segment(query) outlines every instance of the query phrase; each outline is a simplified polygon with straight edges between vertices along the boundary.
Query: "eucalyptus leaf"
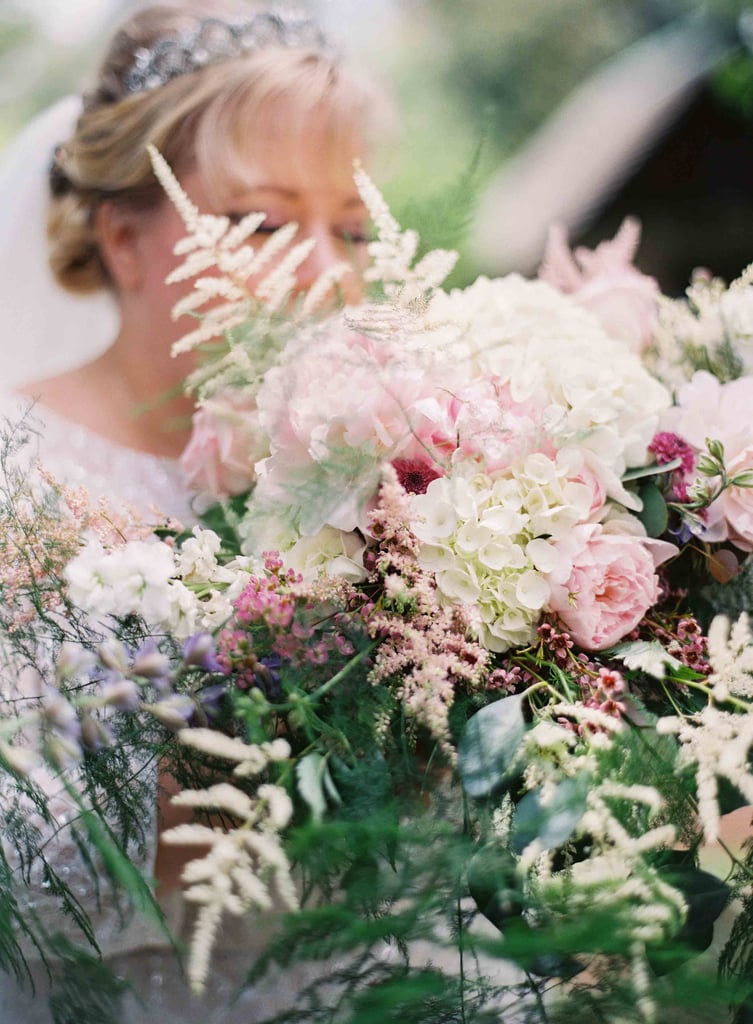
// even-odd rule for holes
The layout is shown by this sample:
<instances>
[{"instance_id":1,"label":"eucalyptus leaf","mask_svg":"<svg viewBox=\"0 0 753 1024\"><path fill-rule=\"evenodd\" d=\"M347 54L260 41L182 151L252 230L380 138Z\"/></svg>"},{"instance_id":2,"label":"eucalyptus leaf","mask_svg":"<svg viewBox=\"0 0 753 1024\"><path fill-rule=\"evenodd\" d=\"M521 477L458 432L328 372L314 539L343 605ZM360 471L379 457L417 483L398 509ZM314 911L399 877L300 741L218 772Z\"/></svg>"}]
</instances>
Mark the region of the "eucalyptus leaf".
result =
<instances>
[{"instance_id":1,"label":"eucalyptus leaf","mask_svg":"<svg viewBox=\"0 0 753 1024\"><path fill-rule=\"evenodd\" d=\"M513 695L491 703L477 712L468 720L458 745L458 765L463 787L468 795L476 799L483 798L504 788L509 771L526 731L526 724L522 710L522 695Z\"/></svg>"},{"instance_id":2,"label":"eucalyptus leaf","mask_svg":"<svg viewBox=\"0 0 753 1024\"><path fill-rule=\"evenodd\" d=\"M621 480L624 483L651 476L669 473L682 466L682 458L678 457L668 462L660 465L655 463L648 466L636 468L628 471L622 475Z\"/></svg>"},{"instance_id":3,"label":"eucalyptus leaf","mask_svg":"<svg viewBox=\"0 0 753 1024\"><path fill-rule=\"evenodd\" d=\"M715 875L696 868L689 864L668 863L658 869L664 880L683 894L687 908L686 918L681 928L669 943L653 951L648 959L655 974L662 974L674 969L688 959L708 948L713 939L714 924L730 900L731 888Z\"/></svg>"},{"instance_id":4,"label":"eucalyptus leaf","mask_svg":"<svg viewBox=\"0 0 753 1024\"><path fill-rule=\"evenodd\" d=\"M590 777L586 774L573 778L567 778L557 785L544 801L539 790L528 792L518 804L515 811L510 844L513 852L520 854L532 841L537 841L541 849L554 849L570 838L585 813Z\"/></svg>"},{"instance_id":5,"label":"eucalyptus leaf","mask_svg":"<svg viewBox=\"0 0 753 1024\"><path fill-rule=\"evenodd\" d=\"M649 537L660 537L666 530L668 523L668 512L665 500L660 490L654 483L647 481L642 484L639 490L639 495L642 502L642 508L638 515L646 530Z\"/></svg>"}]
</instances>

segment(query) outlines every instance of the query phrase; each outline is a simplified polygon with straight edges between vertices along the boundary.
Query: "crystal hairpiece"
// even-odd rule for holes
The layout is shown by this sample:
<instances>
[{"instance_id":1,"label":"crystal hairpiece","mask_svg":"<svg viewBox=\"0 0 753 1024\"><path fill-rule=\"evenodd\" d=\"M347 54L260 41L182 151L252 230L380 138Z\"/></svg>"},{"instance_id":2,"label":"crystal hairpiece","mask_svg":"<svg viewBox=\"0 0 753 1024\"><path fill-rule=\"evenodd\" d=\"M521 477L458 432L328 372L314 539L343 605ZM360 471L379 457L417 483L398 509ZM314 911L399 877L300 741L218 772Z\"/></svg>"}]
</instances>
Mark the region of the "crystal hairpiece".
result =
<instances>
[{"instance_id":1,"label":"crystal hairpiece","mask_svg":"<svg viewBox=\"0 0 753 1024\"><path fill-rule=\"evenodd\" d=\"M267 12L260 12L248 21L229 22L219 18L203 18L194 29L179 36L159 39L149 48L142 47L135 51L133 64L123 76L124 91L128 94L155 89L182 75L271 46L292 47L297 46L310 47L318 51L332 53L332 46L313 19L298 15Z\"/></svg>"}]
</instances>

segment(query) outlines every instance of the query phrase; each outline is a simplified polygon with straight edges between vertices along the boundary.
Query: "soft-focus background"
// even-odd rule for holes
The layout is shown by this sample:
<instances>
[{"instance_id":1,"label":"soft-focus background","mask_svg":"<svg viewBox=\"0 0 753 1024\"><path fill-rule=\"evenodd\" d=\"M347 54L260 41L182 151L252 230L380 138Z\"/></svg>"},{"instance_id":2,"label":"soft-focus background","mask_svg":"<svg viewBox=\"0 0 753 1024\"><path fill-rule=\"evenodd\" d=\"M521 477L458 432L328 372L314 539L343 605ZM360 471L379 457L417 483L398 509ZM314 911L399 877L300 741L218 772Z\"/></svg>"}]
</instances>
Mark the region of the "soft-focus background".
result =
<instances>
[{"instance_id":1,"label":"soft-focus background","mask_svg":"<svg viewBox=\"0 0 753 1024\"><path fill-rule=\"evenodd\" d=\"M402 116L401 152L382 184L397 214L423 230L427 244L457 244L464 254L455 281L483 272L536 271L549 222L562 220L574 241L594 242L614 231L626 212L637 214L644 223L644 238L638 262L670 292L681 293L692 269L702 263L729 279L753 258L753 63L747 44L753 40L753 8L738 0L304 0L345 47L389 85ZM112 26L136 6L132 0L0 0L0 150L37 111L59 96L83 87Z\"/></svg>"}]
</instances>

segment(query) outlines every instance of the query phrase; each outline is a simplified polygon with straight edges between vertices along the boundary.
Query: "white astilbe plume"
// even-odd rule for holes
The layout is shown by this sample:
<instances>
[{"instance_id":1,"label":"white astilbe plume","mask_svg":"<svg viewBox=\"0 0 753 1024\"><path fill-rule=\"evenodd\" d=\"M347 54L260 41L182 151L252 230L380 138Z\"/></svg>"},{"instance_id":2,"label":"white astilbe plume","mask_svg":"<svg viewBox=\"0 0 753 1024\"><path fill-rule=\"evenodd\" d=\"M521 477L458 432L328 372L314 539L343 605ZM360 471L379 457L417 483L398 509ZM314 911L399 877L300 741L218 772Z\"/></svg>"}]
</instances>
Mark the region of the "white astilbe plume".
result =
<instances>
[{"instance_id":1,"label":"white astilbe plume","mask_svg":"<svg viewBox=\"0 0 753 1024\"><path fill-rule=\"evenodd\" d=\"M732 626L725 616L715 616L708 633L708 645L709 659L713 667L713 672L707 680L712 687L715 700L724 701L731 695L737 697L753 698L753 648L748 615L744 611Z\"/></svg>"},{"instance_id":2,"label":"white astilbe plume","mask_svg":"<svg viewBox=\"0 0 753 1024\"><path fill-rule=\"evenodd\" d=\"M379 190L360 164L356 164L354 179L362 199L368 210L377 234L376 240L368 244L368 251L373 263L364 275L366 281L382 283L386 296L402 307L426 301L433 290L439 287L453 269L458 257L457 252L446 250L434 250L426 255L413 267L420 238L414 230L403 230L390 212L387 204Z\"/></svg>"},{"instance_id":3,"label":"white astilbe plume","mask_svg":"<svg viewBox=\"0 0 753 1024\"><path fill-rule=\"evenodd\" d=\"M230 783L220 783L203 790L185 790L173 797L171 802L176 806L222 813L235 822L230 830L197 823L180 825L165 831L161 836L167 844L197 846L206 852L189 862L180 878L187 887L186 900L199 906L191 942L187 972L193 990L202 993L209 973L211 953L223 915L241 916L253 909L268 910L277 904L295 910L298 901L288 862L280 842L279 834L288 824L293 812L292 801L285 790L273 784L261 784L255 794L249 795ZM258 774L271 760L281 760L290 754L289 746L283 739L253 746L206 729L182 730L180 737L183 742L206 753L237 762L235 774L245 775Z\"/></svg>"},{"instance_id":4,"label":"white astilbe plume","mask_svg":"<svg viewBox=\"0 0 753 1024\"><path fill-rule=\"evenodd\" d=\"M352 273L353 269L349 263L342 261L332 265L323 271L317 280L308 290L300 314L302 318L309 317L319 309L326 301L329 296L339 283L348 273Z\"/></svg>"},{"instance_id":5,"label":"white astilbe plume","mask_svg":"<svg viewBox=\"0 0 753 1024\"><path fill-rule=\"evenodd\" d=\"M529 732L520 754L526 788L537 793L542 810L559 796L564 780L589 779L583 795L583 811L571 838L588 837L589 856L563 869L557 866L555 849L535 837L520 853L520 867L526 874L526 882L547 916L569 919L580 911L587 916L602 907L630 952L634 990L642 1021L654 1021L654 1008L645 979L645 946L677 932L687 911L682 893L666 883L648 861L646 854L674 845L676 829L660 820L665 806L661 795L653 786L624 784L609 777L599 778L599 754L614 743L615 731L599 732L589 736L587 742L555 721L543 717ZM546 708L551 716L573 718L578 707L562 703ZM590 718L583 714L579 719L602 726L604 715Z\"/></svg>"},{"instance_id":6,"label":"white astilbe plume","mask_svg":"<svg viewBox=\"0 0 753 1024\"><path fill-rule=\"evenodd\" d=\"M195 278L192 292L177 302L172 312L173 319L188 315L200 316L200 324L176 341L172 348L173 355L183 354L224 335L259 314L269 315L282 309L295 289L297 270L308 257L315 242L308 239L293 245L299 226L291 221L271 234L262 244L255 247L246 244L266 219L263 213L251 212L234 226L228 217L201 213L186 194L167 163L154 146L148 148L156 177L181 217L188 233L174 248L174 255L185 258L167 277L167 283L175 283ZM343 264L324 272L327 281L313 283L314 298L304 306L308 315L331 294L333 283L351 268ZM219 299L226 300L207 312L199 313L209 303ZM253 294L249 289L247 281L255 279ZM205 276L210 269L216 272L212 277Z\"/></svg>"},{"instance_id":7,"label":"white astilbe plume","mask_svg":"<svg viewBox=\"0 0 753 1024\"><path fill-rule=\"evenodd\" d=\"M753 804L753 777L748 766L748 754L753 741L753 713L743 714L723 711L710 704L700 712L686 718L666 717L659 720L656 727L659 733L676 735L681 745L678 757L678 767L695 765L698 799L698 812L706 842L714 842L718 837L720 815L717 778L725 778L735 786L749 803Z\"/></svg>"},{"instance_id":8,"label":"white astilbe plume","mask_svg":"<svg viewBox=\"0 0 753 1024\"><path fill-rule=\"evenodd\" d=\"M280 738L260 744L246 744L242 740L227 736L214 730L205 728L181 729L177 738L185 745L218 758L236 762L233 772L237 777L247 777L258 774L266 768L269 763L284 760L290 756L290 747L286 740Z\"/></svg>"}]
</instances>

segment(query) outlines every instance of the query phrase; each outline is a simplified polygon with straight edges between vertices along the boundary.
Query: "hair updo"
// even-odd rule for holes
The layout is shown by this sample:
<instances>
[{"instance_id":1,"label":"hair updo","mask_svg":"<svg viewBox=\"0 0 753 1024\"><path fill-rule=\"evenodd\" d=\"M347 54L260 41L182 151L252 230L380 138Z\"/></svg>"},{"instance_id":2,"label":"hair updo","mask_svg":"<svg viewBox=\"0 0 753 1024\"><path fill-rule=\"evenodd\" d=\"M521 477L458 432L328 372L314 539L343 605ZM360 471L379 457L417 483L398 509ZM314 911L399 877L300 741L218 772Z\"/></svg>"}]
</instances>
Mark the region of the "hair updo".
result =
<instances>
[{"instance_id":1,"label":"hair updo","mask_svg":"<svg viewBox=\"0 0 753 1024\"><path fill-rule=\"evenodd\" d=\"M154 88L129 93L126 80L140 49L150 50L160 40L177 38L194 30L202 18L218 16L218 1L151 6L135 14L116 34L101 66L95 87L84 96L82 113L72 138L58 147L50 174L50 204L48 217L49 259L54 276L69 292L84 293L110 286L111 279L98 247L95 224L97 206L104 200L126 204L137 210L150 210L165 200L153 173L146 148L151 142L179 175L197 167L210 190L221 176L235 175L242 180L244 153L247 157L255 128L274 122L277 101L285 102L285 129L293 139L305 123L307 114L317 109L325 111L327 138L334 154L347 140L368 147L385 106L382 95L339 62L328 46L306 42L301 45L268 45L179 76Z\"/></svg>"}]
</instances>

